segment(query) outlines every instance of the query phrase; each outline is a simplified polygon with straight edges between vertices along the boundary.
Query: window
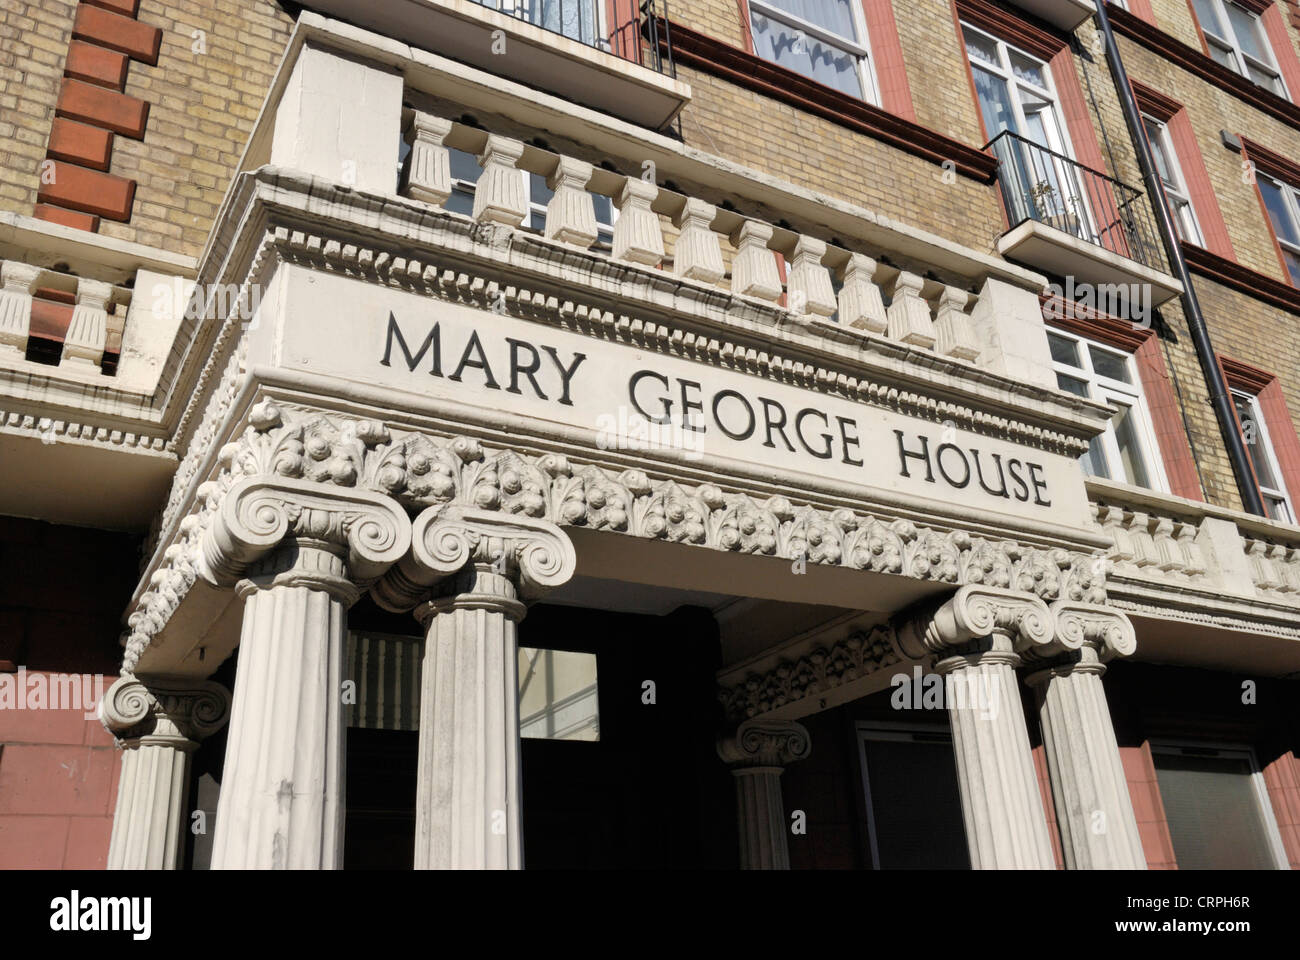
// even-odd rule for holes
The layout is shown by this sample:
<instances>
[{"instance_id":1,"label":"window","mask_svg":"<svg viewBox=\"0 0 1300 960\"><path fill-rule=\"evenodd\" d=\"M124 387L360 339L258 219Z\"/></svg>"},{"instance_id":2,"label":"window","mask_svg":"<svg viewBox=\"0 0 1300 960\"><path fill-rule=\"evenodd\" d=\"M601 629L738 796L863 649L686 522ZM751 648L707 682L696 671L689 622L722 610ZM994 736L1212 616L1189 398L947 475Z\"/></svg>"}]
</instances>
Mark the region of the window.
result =
<instances>
[{"instance_id":1,"label":"window","mask_svg":"<svg viewBox=\"0 0 1300 960\"><path fill-rule=\"evenodd\" d=\"M599 740L599 716L596 654L521 647L518 652L519 718L521 738L593 741Z\"/></svg>"},{"instance_id":2,"label":"window","mask_svg":"<svg viewBox=\"0 0 1300 960\"><path fill-rule=\"evenodd\" d=\"M1244 748L1218 747L1184 744L1156 744L1151 744L1159 789L1179 869L1285 869L1287 862L1265 787L1252 751Z\"/></svg>"},{"instance_id":3,"label":"window","mask_svg":"<svg viewBox=\"0 0 1300 960\"><path fill-rule=\"evenodd\" d=\"M1216 61L1281 96L1288 95L1258 16L1227 0L1192 0L1194 8L1211 55Z\"/></svg>"},{"instance_id":4,"label":"window","mask_svg":"<svg viewBox=\"0 0 1300 960\"><path fill-rule=\"evenodd\" d=\"M944 727L911 727L858 724L859 752L866 805L872 869L969 869L970 864L951 736Z\"/></svg>"},{"instance_id":5,"label":"window","mask_svg":"<svg viewBox=\"0 0 1300 960\"><path fill-rule=\"evenodd\" d=\"M1167 126L1154 118L1143 116L1143 122L1157 171L1160 177L1178 235L1180 240L1200 246L1203 242L1178 161Z\"/></svg>"},{"instance_id":6,"label":"window","mask_svg":"<svg viewBox=\"0 0 1300 960\"><path fill-rule=\"evenodd\" d=\"M474 155L449 147L452 192L444 205L447 210L470 216L472 213L476 183L483 171ZM553 194L542 176L524 171L518 171L525 179L530 213L522 225L526 229L540 232L544 229L546 207ZM610 197L592 193L598 229L598 238L593 249L606 250L612 249L613 225L617 212Z\"/></svg>"},{"instance_id":7,"label":"window","mask_svg":"<svg viewBox=\"0 0 1300 960\"><path fill-rule=\"evenodd\" d=\"M1245 391L1233 390L1232 395L1241 427L1267 513L1270 518L1281 522L1295 523L1295 516L1289 496L1285 488L1257 398Z\"/></svg>"},{"instance_id":8,"label":"window","mask_svg":"<svg viewBox=\"0 0 1300 960\"><path fill-rule=\"evenodd\" d=\"M763 58L845 93L878 105L880 101L868 46L864 13L860 0L750 0L751 27L755 51Z\"/></svg>"},{"instance_id":9,"label":"window","mask_svg":"<svg viewBox=\"0 0 1300 960\"><path fill-rule=\"evenodd\" d=\"M1257 171L1256 181L1282 254L1292 285L1300 287L1300 196L1295 188L1281 181Z\"/></svg>"},{"instance_id":10,"label":"window","mask_svg":"<svg viewBox=\"0 0 1300 960\"><path fill-rule=\"evenodd\" d=\"M1087 475L1107 478L1151 489L1166 490L1163 472L1159 463L1153 429L1146 412L1142 390L1130 355L1076 335L1049 329L1047 336L1059 388L1075 395L1111 405L1118 409L1104 433L1094 438L1080 462Z\"/></svg>"}]
</instances>

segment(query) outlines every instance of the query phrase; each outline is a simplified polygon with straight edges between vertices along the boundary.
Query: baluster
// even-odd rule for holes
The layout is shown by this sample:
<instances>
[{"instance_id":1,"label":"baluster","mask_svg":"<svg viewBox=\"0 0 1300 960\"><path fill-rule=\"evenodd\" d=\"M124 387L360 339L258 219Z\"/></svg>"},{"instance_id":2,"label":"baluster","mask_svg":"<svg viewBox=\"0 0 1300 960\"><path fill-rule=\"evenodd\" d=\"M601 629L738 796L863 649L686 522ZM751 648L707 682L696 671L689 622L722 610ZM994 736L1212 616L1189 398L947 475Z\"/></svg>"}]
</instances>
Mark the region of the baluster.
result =
<instances>
[{"instance_id":1,"label":"baluster","mask_svg":"<svg viewBox=\"0 0 1300 960\"><path fill-rule=\"evenodd\" d=\"M634 177L628 177L615 203L620 213L614 225L613 242L613 255L615 259L657 267L664 259L664 249L662 231L658 217L650 207L659 194L657 184Z\"/></svg>"},{"instance_id":2,"label":"baluster","mask_svg":"<svg viewBox=\"0 0 1300 960\"><path fill-rule=\"evenodd\" d=\"M980 350L965 309L972 297L968 292L957 287L947 285L940 296L935 324L936 338L936 351L941 355L974 362L979 357Z\"/></svg>"},{"instance_id":3,"label":"baluster","mask_svg":"<svg viewBox=\"0 0 1300 960\"><path fill-rule=\"evenodd\" d=\"M716 284L725 274L718 235L712 230L712 223L716 216L716 207L697 199L690 198L674 222L680 232L676 242L674 254L674 273L678 276L697 280L709 284Z\"/></svg>"},{"instance_id":4,"label":"baluster","mask_svg":"<svg viewBox=\"0 0 1300 960\"><path fill-rule=\"evenodd\" d=\"M888 310L888 335L891 339L929 349L934 347L936 339L929 306L921 295L924 280L916 274L904 271L900 273L896 281L893 301Z\"/></svg>"},{"instance_id":5,"label":"baluster","mask_svg":"<svg viewBox=\"0 0 1300 960\"><path fill-rule=\"evenodd\" d=\"M411 198L442 206L451 194L450 159L448 150L444 143L453 126L450 120L416 111L406 132L406 138L411 147L408 170L407 195Z\"/></svg>"},{"instance_id":6,"label":"baluster","mask_svg":"<svg viewBox=\"0 0 1300 960\"><path fill-rule=\"evenodd\" d=\"M495 135L489 135L482 154L477 158L483 170L476 186L472 216L479 222L493 222L517 228L522 223L528 212L524 175L517 167L518 160L522 157L524 145L519 141Z\"/></svg>"},{"instance_id":7,"label":"baluster","mask_svg":"<svg viewBox=\"0 0 1300 960\"><path fill-rule=\"evenodd\" d=\"M773 253L768 246L774 232L771 225L747 219L730 239L736 251L732 264L732 292L767 301L776 301L782 293L780 278Z\"/></svg>"},{"instance_id":8,"label":"baluster","mask_svg":"<svg viewBox=\"0 0 1300 960\"><path fill-rule=\"evenodd\" d=\"M11 359L24 359L29 333L33 294L40 271L37 267L16 261L6 260L0 267L0 357Z\"/></svg>"},{"instance_id":9,"label":"baluster","mask_svg":"<svg viewBox=\"0 0 1300 960\"><path fill-rule=\"evenodd\" d=\"M107 337L107 309L113 290L110 284L81 277L78 282L75 305L65 338L60 365L98 369L101 364Z\"/></svg>"},{"instance_id":10,"label":"baluster","mask_svg":"<svg viewBox=\"0 0 1300 960\"><path fill-rule=\"evenodd\" d=\"M547 179L547 186L554 192L546 210L544 236L587 250L599 236L592 195L585 190L593 174L593 165L574 158L561 156L555 170Z\"/></svg>"},{"instance_id":11,"label":"baluster","mask_svg":"<svg viewBox=\"0 0 1300 960\"><path fill-rule=\"evenodd\" d=\"M873 258L860 254L851 254L850 259L843 269L841 288L838 301L839 319L848 326L874 333L884 333L888 322L881 292L874 280L877 264Z\"/></svg>"},{"instance_id":12,"label":"baluster","mask_svg":"<svg viewBox=\"0 0 1300 960\"><path fill-rule=\"evenodd\" d=\"M819 316L828 318L836 312L837 304L829 271L822 263L827 247L825 242L802 234L797 241L790 258L790 267L787 280L787 307L796 313L805 316Z\"/></svg>"}]
</instances>

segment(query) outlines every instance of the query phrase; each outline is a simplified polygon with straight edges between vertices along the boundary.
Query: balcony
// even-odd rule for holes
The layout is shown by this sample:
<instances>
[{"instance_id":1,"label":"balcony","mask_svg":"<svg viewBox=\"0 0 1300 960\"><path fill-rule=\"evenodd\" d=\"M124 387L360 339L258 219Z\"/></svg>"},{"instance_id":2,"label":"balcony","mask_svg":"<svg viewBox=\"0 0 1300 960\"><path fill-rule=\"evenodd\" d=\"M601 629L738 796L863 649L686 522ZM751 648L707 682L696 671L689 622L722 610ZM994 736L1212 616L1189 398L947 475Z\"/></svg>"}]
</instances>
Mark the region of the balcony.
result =
<instances>
[{"instance_id":1,"label":"balcony","mask_svg":"<svg viewBox=\"0 0 1300 960\"><path fill-rule=\"evenodd\" d=\"M1013 5L1066 32L1071 32L1095 14L1096 8L1092 0L1011 0Z\"/></svg>"},{"instance_id":2,"label":"balcony","mask_svg":"<svg viewBox=\"0 0 1300 960\"><path fill-rule=\"evenodd\" d=\"M659 36L660 25L667 23L667 0L433 0L404 0L392 3L375 3L370 0L313 0L308 6L414 46L655 130L668 126L690 98L690 86L676 79L669 36Z\"/></svg>"},{"instance_id":3,"label":"balcony","mask_svg":"<svg viewBox=\"0 0 1300 960\"><path fill-rule=\"evenodd\" d=\"M1130 186L1006 130L986 146L999 160L998 179L1010 228L996 244L1002 255L1054 275L1092 284L1148 284L1155 307L1182 293L1181 285L1164 271L1156 228L1143 194Z\"/></svg>"}]
</instances>

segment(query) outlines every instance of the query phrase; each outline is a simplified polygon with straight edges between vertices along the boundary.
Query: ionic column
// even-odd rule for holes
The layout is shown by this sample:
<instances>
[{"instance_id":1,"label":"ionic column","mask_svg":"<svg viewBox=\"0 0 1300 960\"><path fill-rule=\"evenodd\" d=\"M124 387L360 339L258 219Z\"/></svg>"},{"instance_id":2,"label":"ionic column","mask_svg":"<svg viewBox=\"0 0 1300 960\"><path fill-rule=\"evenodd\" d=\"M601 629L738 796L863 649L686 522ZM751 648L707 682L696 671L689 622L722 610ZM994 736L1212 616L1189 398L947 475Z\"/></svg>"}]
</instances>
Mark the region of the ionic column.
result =
<instances>
[{"instance_id":1,"label":"ionic column","mask_svg":"<svg viewBox=\"0 0 1300 960\"><path fill-rule=\"evenodd\" d=\"M788 825L784 810L780 778L786 765L809 756L811 743L807 730L797 722L752 720L741 723L734 736L719 740L717 748L720 758L729 765L736 782L741 869L789 870Z\"/></svg>"},{"instance_id":2,"label":"ionic column","mask_svg":"<svg viewBox=\"0 0 1300 960\"><path fill-rule=\"evenodd\" d=\"M1051 618L1045 603L1031 594L970 584L935 609L905 618L898 624L897 635L901 655L910 660L936 655L935 672L943 675L970 858L973 869L1053 869L1055 865L1015 674L1022 651L1047 643L1051 636Z\"/></svg>"},{"instance_id":3,"label":"ionic column","mask_svg":"<svg viewBox=\"0 0 1300 960\"><path fill-rule=\"evenodd\" d=\"M219 585L233 582L244 604L238 667L213 847L212 868L336 869L342 865L344 755L343 666L346 611L368 584L407 551L410 525L400 505L374 493L306 481L251 479L238 482L226 495L203 541L203 575Z\"/></svg>"},{"instance_id":4,"label":"ionic column","mask_svg":"<svg viewBox=\"0 0 1300 960\"><path fill-rule=\"evenodd\" d=\"M411 552L376 589L376 599L390 609L410 608L415 597L424 597L414 609L427 634L421 688L415 863L417 869L521 869L523 862L517 666L517 626L527 610L522 602L570 579L576 563L573 545L559 527L545 521L450 505L429 508L414 521Z\"/></svg>"},{"instance_id":5,"label":"ionic column","mask_svg":"<svg viewBox=\"0 0 1300 960\"><path fill-rule=\"evenodd\" d=\"M1027 683L1035 690L1048 767L1066 865L1070 869L1146 869L1146 861L1102 681L1106 662L1117 656L1130 656L1136 648L1135 631L1126 615L1103 606L1057 601L1051 608L1054 624L1054 643L1037 654L1043 666L1028 675Z\"/></svg>"},{"instance_id":6,"label":"ionic column","mask_svg":"<svg viewBox=\"0 0 1300 960\"><path fill-rule=\"evenodd\" d=\"M109 869L175 870L180 866L192 754L201 740L223 726L229 714L230 695L220 684L189 678L138 678L125 674L114 683L99 705L99 718L124 751L107 865Z\"/></svg>"}]
</instances>

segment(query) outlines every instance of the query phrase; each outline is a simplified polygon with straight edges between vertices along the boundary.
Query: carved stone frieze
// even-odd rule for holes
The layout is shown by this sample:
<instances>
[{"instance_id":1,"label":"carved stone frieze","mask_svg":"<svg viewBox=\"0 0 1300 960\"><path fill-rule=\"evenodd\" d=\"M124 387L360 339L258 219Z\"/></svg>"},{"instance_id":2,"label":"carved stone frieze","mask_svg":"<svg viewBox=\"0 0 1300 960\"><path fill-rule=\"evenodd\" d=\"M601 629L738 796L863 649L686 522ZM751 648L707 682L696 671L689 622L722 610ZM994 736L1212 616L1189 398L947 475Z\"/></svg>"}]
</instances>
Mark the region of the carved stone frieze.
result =
<instances>
[{"instance_id":1,"label":"carved stone frieze","mask_svg":"<svg viewBox=\"0 0 1300 960\"><path fill-rule=\"evenodd\" d=\"M761 500L707 483L694 486L632 470L617 472L555 454L537 456L485 447L478 439L393 430L380 422L285 408L266 400L252 407L242 435L219 450L217 475L198 485L191 510L176 526L175 536L128 621L126 669L132 669L148 641L162 628L200 571L212 582L227 583L260 551L285 534L333 536L357 549L374 549L375 561L356 555L354 576L363 581L389 563L396 540L379 535L380 526L347 518L362 514L396 525L398 515L447 504L521 520L526 518L720 550L891 574L944 583L1010 584L1049 600L1105 601L1104 568L1088 555L920 527L908 520L795 504L782 495Z\"/></svg>"}]
</instances>

